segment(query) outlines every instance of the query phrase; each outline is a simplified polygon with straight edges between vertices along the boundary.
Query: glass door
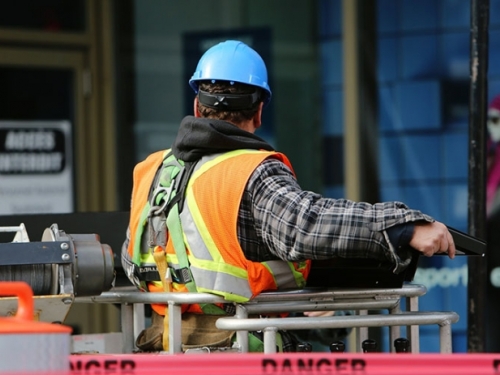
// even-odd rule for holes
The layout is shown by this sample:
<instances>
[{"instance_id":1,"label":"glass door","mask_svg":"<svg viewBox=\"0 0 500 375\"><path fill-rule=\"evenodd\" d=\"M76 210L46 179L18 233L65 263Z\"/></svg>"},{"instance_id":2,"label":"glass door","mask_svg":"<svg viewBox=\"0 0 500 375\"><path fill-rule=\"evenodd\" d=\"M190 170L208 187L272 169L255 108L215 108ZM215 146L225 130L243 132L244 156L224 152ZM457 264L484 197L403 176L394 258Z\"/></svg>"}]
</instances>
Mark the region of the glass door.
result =
<instances>
[{"instance_id":1,"label":"glass door","mask_svg":"<svg viewBox=\"0 0 500 375\"><path fill-rule=\"evenodd\" d=\"M83 180L86 145L80 141L85 139L84 125L86 121L85 116L84 52L74 51L59 51L31 49L0 48L0 215L10 215L36 213L64 213L73 212L85 203L82 198L78 203L78 197L85 197L85 184L78 183Z\"/></svg>"}]
</instances>

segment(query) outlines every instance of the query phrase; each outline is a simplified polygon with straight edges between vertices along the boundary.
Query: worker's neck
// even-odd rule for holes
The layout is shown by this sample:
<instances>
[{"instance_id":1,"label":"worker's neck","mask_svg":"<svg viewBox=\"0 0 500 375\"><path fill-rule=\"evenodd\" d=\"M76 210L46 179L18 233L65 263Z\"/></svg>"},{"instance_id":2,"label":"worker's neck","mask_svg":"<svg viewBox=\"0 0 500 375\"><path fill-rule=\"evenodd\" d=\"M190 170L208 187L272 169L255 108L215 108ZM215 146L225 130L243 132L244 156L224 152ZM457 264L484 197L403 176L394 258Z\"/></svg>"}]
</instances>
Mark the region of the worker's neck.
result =
<instances>
[{"instance_id":1,"label":"worker's neck","mask_svg":"<svg viewBox=\"0 0 500 375\"><path fill-rule=\"evenodd\" d=\"M253 121L249 120L238 124L240 125L235 124L233 124L241 129L251 133L254 133L256 129L253 123Z\"/></svg>"},{"instance_id":2,"label":"worker's neck","mask_svg":"<svg viewBox=\"0 0 500 375\"><path fill-rule=\"evenodd\" d=\"M242 130L252 133L254 133L256 129L252 120L248 120L239 123L235 123L230 121L226 121L229 123L237 127Z\"/></svg>"}]
</instances>

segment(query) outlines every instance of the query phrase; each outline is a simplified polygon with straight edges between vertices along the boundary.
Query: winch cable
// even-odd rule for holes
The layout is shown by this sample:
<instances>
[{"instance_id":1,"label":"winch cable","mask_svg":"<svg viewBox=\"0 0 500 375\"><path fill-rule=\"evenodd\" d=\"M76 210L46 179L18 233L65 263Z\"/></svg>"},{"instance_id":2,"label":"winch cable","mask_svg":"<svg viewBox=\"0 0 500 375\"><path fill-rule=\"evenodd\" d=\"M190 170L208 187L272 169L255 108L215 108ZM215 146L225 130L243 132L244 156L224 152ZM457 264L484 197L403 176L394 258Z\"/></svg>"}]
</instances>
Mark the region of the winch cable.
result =
<instances>
[{"instance_id":1,"label":"winch cable","mask_svg":"<svg viewBox=\"0 0 500 375\"><path fill-rule=\"evenodd\" d=\"M33 290L33 295L50 295L51 293L53 278L52 264L34 264L32 265L14 265L0 266L0 281L23 281L30 285Z\"/></svg>"}]
</instances>

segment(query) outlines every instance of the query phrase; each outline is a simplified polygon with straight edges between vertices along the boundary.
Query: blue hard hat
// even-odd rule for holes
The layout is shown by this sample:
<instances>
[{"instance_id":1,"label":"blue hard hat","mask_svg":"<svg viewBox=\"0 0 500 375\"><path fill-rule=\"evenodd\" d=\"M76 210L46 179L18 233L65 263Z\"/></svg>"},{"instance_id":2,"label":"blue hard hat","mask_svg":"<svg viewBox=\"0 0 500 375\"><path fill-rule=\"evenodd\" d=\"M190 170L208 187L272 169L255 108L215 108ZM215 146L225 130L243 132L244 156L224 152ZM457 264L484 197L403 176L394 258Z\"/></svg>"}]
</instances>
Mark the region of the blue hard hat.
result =
<instances>
[{"instance_id":1,"label":"blue hard hat","mask_svg":"<svg viewBox=\"0 0 500 375\"><path fill-rule=\"evenodd\" d=\"M217 80L233 82L237 82L261 88L266 94L264 101L264 106L270 101L272 93L269 86L266 66L260 55L253 49L244 43L239 41L231 40L220 43L212 47L205 52L199 61L194 73L189 81L190 85L197 94L198 92L198 81L213 80Z\"/></svg>"}]
</instances>

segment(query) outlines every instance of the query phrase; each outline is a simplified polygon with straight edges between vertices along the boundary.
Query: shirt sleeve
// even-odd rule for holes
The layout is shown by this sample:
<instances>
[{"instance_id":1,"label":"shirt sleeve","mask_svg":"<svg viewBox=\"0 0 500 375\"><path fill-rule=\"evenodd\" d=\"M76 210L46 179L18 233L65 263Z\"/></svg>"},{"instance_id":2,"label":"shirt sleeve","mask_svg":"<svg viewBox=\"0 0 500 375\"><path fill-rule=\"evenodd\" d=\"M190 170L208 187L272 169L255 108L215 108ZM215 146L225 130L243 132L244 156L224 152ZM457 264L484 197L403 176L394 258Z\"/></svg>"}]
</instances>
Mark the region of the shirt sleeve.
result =
<instances>
[{"instance_id":1,"label":"shirt sleeve","mask_svg":"<svg viewBox=\"0 0 500 375\"><path fill-rule=\"evenodd\" d=\"M400 249L408 246L412 238L415 226L413 222L409 222L411 223L399 224L387 229L388 236L391 243L396 249Z\"/></svg>"},{"instance_id":2,"label":"shirt sleeve","mask_svg":"<svg viewBox=\"0 0 500 375\"><path fill-rule=\"evenodd\" d=\"M249 181L247 188L252 200L252 211L258 235L272 253L281 259L291 261L310 259L325 259L334 257L353 258L371 258L389 261L395 265L395 273L409 264L409 259L401 259L390 241L386 231L391 227L420 220L433 221L433 219L417 210L413 210L400 202L387 202L372 204L344 199L325 198L319 194L301 189L290 169L280 161L273 159L266 159L254 172Z\"/></svg>"}]
</instances>

